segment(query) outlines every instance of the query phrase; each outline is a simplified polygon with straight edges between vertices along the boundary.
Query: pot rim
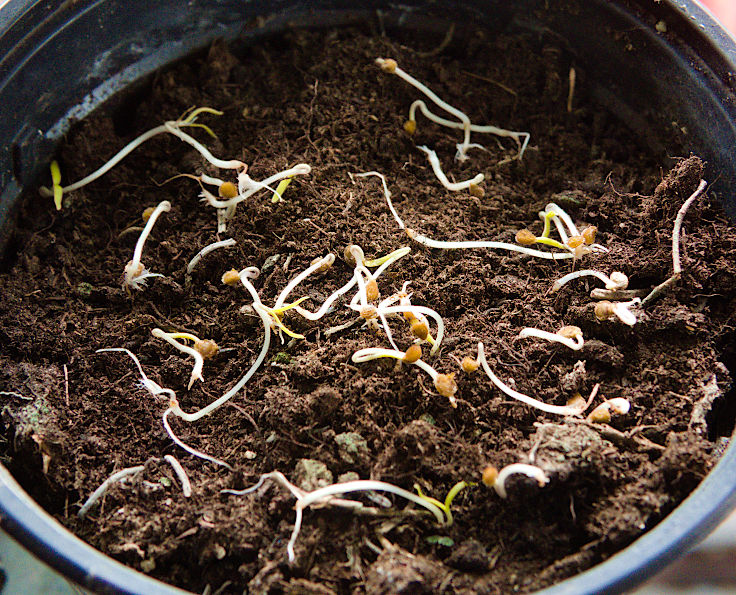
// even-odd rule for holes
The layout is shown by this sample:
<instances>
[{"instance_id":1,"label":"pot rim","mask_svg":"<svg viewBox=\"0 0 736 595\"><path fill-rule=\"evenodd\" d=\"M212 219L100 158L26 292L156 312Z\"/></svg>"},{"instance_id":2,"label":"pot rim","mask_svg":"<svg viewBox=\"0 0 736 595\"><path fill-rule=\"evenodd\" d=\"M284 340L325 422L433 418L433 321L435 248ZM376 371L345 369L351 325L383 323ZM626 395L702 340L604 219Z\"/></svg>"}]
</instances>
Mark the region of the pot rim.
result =
<instances>
[{"instance_id":1,"label":"pot rim","mask_svg":"<svg viewBox=\"0 0 736 595\"><path fill-rule=\"evenodd\" d=\"M546 595L564 595L617 593L633 587L663 568L706 536L736 505L736 444L731 443L717 464L695 490L674 510L630 545L607 560L579 574L541 591ZM4 466L0 463L0 527L41 560L78 584L95 592L140 593L168 595L186 592L151 578L106 556L71 533L32 500ZM695 0L664 0L658 9L664 8L689 35L686 39L687 45L699 54L721 81L729 81L736 70L736 38L722 28L711 12ZM32 0L0 0L0 39L23 38L25 21L39 17L36 11L42 3ZM622 0L622 5L633 4L637 10L646 14L651 8L651 0ZM35 26L53 22L56 14L52 13ZM734 83L727 83L727 88L732 89Z\"/></svg>"}]
</instances>

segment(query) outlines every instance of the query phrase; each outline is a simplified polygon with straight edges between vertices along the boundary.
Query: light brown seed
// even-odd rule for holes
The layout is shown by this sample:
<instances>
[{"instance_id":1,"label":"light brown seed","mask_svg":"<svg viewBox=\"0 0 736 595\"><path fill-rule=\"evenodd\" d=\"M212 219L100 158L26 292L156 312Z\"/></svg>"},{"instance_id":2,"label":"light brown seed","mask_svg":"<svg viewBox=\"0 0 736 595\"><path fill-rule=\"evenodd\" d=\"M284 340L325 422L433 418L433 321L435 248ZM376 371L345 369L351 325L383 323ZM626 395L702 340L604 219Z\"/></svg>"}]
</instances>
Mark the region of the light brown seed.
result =
<instances>
[{"instance_id":1,"label":"light brown seed","mask_svg":"<svg viewBox=\"0 0 736 595\"><path fill-rule=\"evenodd\" d=\"M582 231L582 235L586 244L589 245L594 244L597 231L597 226L588 226Z\"/></svg>"},{"instance_id":2,"label":"light brown seed","mask_svg":"<svg viewBox=\"0 0 736 595\"><path fill-rule=\"evenodd\" d=\"M476 184L472 183L469 186L468 190L471 195L478 198L482 198L485 196L485 192L483 188Z\"/></svg>"},{"instance_id":3,"label":"light brown seed","mask_svg":"<svg viewBox=\"0 0 736 595\"><path fill-rule=\"evenodd\" d=\"M580 328L576 326L568 325L569 326L564 326L557 331L557 334L562 337L572 339L576 338L583 334Z\"/></svg>"},{"instance_id":4,"label":"light brown seed","mask_svg":"<svg viewBox=\"0 0 736 595\"><path fill-rule=\"evenodd\" d=\"M448 374L438 374L434 381L434 385L437 391L440 395L449 398L453 398L458 389L457 385L454 379L456 373L450 373Z\"/></svg>"},{"instance_id":5,"label":"light brown seed","mask_svg":"<svg viewBox=\"0 0 736 595\"><path fill-rule=\"evenodd\" d=\"M380 67L384 72L391 73L395 73L397 66L396 60L390 58L384 60L380 63Z\"/></svg>"},{"instance_id":6,"label":"light brown seed","mask_svg":"<svg viewBox=\"0 0 736 595\"><path fill-rule=\"evenodd\" d=\"M403 360L408 363L413 363L420 359L422 355L422 350L419 344L412 344L406 351Z\"/></svg>"},{"instance_id":7,"label":"light brown seed","mask_svg":"<svg viewBox=\"0 0 736 595\"><path fill-rule=\"evenodd\" d=\"M142 216L142 221L147 222L154 211L156 207L148 207L143 211Z\"/></svg>"},{"instance_id":8,"label":"light brown seed","mask_svg":"<svg viewBox=\"0 0 736 595\"><path fill-rule=\"evenodd\" d=\"M521 245L528 246L532 245L536 243L537 239L534 233L527 229L522 229L517 232L515 238L517 243Z\"/></svg>"},{"instance_id":9,"label":"light brown seed","mask_svg":"<svg viewBox=\"0 0 736 595\"><path fill-rule=\"evenodd\" d=\"M366 293L368 301L376 301L380 298L380 294L376 280L372 279L366 283Z\"/></svg>"},{"instance_id":10,"label":"light brown seed","mask_svg":"<svg viewBox=\"0 0 736 595\"><path fill-rule=\"evenodd\" d=\"M193 347L196 351L200 353L204 359L209 359L215 356L219 351L219 347L215 341L208 339L204 339L194 343Z\"/></svg>"},{"instance_id":11,"label":"light brown seed","mask_svg":"<svg viewBox=\"0 0 736 595\"><path fill-rule=\"evenodd\" d=\"M235 198L238 194L238 190L235 184L231 182L225 182L219 186L218 192L219 196L225 199L230 199Z\"/></svg>"},{"instance_id":12,"label":"light brown seed","mask_svg":"<svg viewBox=\"0 0 736 595\"><path fill-rule=\"evenodd\" d=\"M585 239L581 234L576 236L572 236L568 239L567 244L570 248L577 248L585 244Z\"/></svg>"},{"instance_id":13,"label":"light brown seed","mask_svg":"<svg viewBox=\"0 0 736 595\"><path fill-rule=\"evenodd\" d=\"M416 131L417 127L416 121L414 120L407 120L406 122L405 120L403 127L405 132L410 135L414 135Z\"/></svg>"},{"instance_id":14,"label":"light brown seed","mask_svg":"<svg viewBox=\"0 0 736 595\"><path fill-rule=\"evenodd\" d=\"M427 323L415 317L411 322L411 330L414 335L415 336L422 340L426 340L429 334L429 331Z\"/></svg>"},{"instance_id":15,"label":"light brown seed","mask_svg":"<svg viewBox=\"0 0 736 595\"><path fill-rule=\"evenodd\" d=\"M234 269L230 269L232 270L227 271L223 274L221 279L223 284L234 286L238 285L240 282L240 278L238 272Z\"/></svg>"},{"instance_id":16,"label":"light brown seed","mask_svg":"<svg viewBox=\"0 0 736 595\"><path fill-rule=\"evenodd\" d=\"M489 465L482 470L482 483L489 487L493 487L498 477L499 473L498 469L496 467Z\"/></svg>"},{"instance_id":17,"label":"light brown seed","mask_svg":"<svg viewBox=\"0 0 736 595\"><path fill-rule=\"evenodd\" d=\"M609 319L615 315L614 310L614 305L612 302L604 300L599 302L595 305L594 313L596 318L601 321Z\"/></svg>"},{"instance_id":18,"label":"light brown seed","mask_svg":"<svg viewBox=\"0 0 736 595\"><path fill-rule=\"evenodd\" d=\"M475 372L479 367L479 362L475 359L469 356L465 356L461 362L461 367L464 372L469 373Z\"/></svg>"}]
</instances>

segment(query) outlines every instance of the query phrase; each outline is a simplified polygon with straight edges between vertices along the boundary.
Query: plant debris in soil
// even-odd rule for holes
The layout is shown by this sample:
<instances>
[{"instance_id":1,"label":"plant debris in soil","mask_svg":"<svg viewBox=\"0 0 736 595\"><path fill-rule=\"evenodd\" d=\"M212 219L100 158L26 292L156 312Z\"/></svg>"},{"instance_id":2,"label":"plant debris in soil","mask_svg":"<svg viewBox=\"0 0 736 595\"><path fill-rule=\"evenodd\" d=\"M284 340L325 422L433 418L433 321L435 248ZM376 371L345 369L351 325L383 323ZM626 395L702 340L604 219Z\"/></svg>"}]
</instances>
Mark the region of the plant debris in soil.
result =
<instances>
[{"instance_id":1,"label":"plant debris in soil","mask_svg":"<svg viewBox=\"0 0 736 595\"><path fill-rule=\"evenodd\" d=\"M729 375L718 349L733 332L736 237L715 198L704 194L687 211L682 234L683 275L679 283L645 309L634 304L635 325L596 318L590 292L602 284L592 276L574 280L553 293L552 282L573 270L622 271L642 296L672 274L671 234L676 214L703 176L704 164L694 155L669 166L589 97L582 70L568 111L568 57L550 38L499 36L469 30L431 57L424 55L441 40L400 31L382 38L349 28L325 31L294 30L234 54L223 43L157 74L147 84L83 121L68 135L57 156L65 184L86 176L138 135L197 106L211 106L224 115L199 114L217 139L196 128L186 129L218 157L243 161L254 181L304 162L310 174L295 176L278 203L266 189L239 204L224 233L217 233L216 210L200 201L200 186L181 173L235 179L235 172L212 167L191 146L166 133L149 140L99 180L64 196L60 212L49 198L26 197L2 268L0 316L3 460L31 495L70 530L103 552L154 577L196 592L384 593L532 591L576 574L618 551L669 513L711 470L719 448L708 414L728 389ZM456 408L418 367L387 358L357 363L350 358L361 348L391 347L384 333L348 307L354 288L317 322L286 310L282 323L302 340L274 332L266 359L241 392L196 423L168 416L173 432L190 447L228 464L230 468L194 457L175 445L160 423L168 400L141 388L135 363L123 352L95 353L102 348L125 348L137 356L149 380L174 392L183 411L197 411L227 392L254 362L263 344L264 325L247 290L220 282L225 271L257 266L261 275L251 280L264 304L271 305L287 283L319 256L337 255L331 269L305 278L289 298L312 312L354 275L343 250L354 243L372 260L408 245L412 250L377 278L381 299L407 288L413 305L433 308L444 320L445 336L435 354L422 342L423 359L441 374L454 374ZM399 228L387 206L379 178L354 176L369 171L384 173L396 212L416 233L439 240L495 240L513 243L521 228L542 235L539 214L552 201L567 211L580 229L596 225L603 251L555 262L495 249L440 250L423 247ZM295 496L269 480L246 496L220 492L246 488L274 470L305 491L342 481L378 479L441 500L459 481L474 482L455 497L449 527L399 497L351 494L364 508L307 507L291 564L285 553L295 520ZM471 149L465 162L452 160L463 132L439 126L419 115L413 136L401 129L418 90L375 66L376 57L390 57L475 122L532 133L522 161L513 140L472 133L485 150ZM513 389L559 407L600 387L588 412L609 399L627 399L630 409L605 423L542 412L501 393L482 370L462 372L459 361L475 357L482 341L490 368ZM141 212L166 200L172 207L158 218L143 251L143 262L155 274L141 291L120 285L142 227ZM214 340L220 353L205 362L201 379L188 388L193 360L150 332L155 328ZM508 477L505 500L479 481L484 468L531 463L544 471L547 484L519 474ZM417 144L434 148L451 181L484 174L483 193L443 189ZM578 326L585 340L581 350L518 335L524 326L554 332L566 325ZM113 484L82 519L78 509L111 474L136 465L143 469ZM389 318L396 343L405 350L414 340L403 316ZM186 264L202 247L229 237L237 244L208 253L189 275ZM175 455L192 484L190 498L164 455Z\"/></svg>"}]
</instances>

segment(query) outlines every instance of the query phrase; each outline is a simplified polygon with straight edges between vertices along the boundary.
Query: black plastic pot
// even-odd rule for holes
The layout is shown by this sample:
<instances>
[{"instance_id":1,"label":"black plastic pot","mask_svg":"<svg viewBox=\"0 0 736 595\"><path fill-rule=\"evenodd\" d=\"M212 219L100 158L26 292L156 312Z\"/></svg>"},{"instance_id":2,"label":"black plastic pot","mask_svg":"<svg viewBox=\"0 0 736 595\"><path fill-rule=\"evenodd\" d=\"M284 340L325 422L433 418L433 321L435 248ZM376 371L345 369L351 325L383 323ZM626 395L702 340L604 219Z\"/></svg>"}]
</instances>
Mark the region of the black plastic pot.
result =
<instances>
[{"instance_id":1,"label":"black plastic pot","mask_svg":"<svg viewBox=\"0 0 736 595\"><path fill-rule=\"evenodd\" d=\"M320 1L162 0L154 3L129 0L80 0L76 2L10 0L0 10L0 247L13 223L13 206L24 188L35 186L58 140L75 120L81 118L120 89L217 38L251 40L291 25L335 24L367 20L408 27L442 27L448 15L457 20L469 18L494 30L543 30L558 36L571 52L599 100L658 150L656 139L681 134L681 144L708 161L707 177L733 217L736 213L736 106L736 41L721 29L707 12L691 0L623 0L540 1L526 0L447 1L408 0L398 5L387 2ZM544 591L548 595L621 592L651 576L703 537L736 505L736 445L731 445L713 471L687 500L658 525L619 554L588 571ZM32 501L7 471L0 465L0 522L3 528L37 556L74 581L94 591L156 594L180 592L115 562L74 537Z\"/></svg>"}]
</instances>

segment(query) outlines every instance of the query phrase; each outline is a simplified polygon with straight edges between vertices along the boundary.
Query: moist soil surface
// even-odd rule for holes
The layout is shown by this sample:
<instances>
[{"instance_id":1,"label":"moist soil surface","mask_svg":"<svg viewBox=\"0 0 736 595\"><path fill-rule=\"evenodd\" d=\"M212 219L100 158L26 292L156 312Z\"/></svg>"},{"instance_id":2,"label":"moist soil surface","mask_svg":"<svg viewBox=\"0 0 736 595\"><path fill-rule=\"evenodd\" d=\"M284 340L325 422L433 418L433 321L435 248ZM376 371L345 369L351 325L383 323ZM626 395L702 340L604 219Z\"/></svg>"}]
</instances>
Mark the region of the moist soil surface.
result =
<instances>
[{"instance_id":1,"label":"moist soil surface","mask_svg":"<svg viewBox=\"0 0 736 595\"><path fill-rule=\"evenodd\" d=\"M197 182L174 175L204 173L234 180L233 172L210 167L192 148L168 134L151 139L100 180L65 196L63 210L34 194L23 203L0 275L0 383L4 393L2 459L32 496L71 531L109 555L156 578L193 591L338 593L493 592L530 591L562 580L607 558L671 512L711 469L733 424L726 395L733 328L736 237L712 194L697 198L684 219L682 280L647 308L633 307L637 324L595 319L590 291L602 284L589 276L551 292L552 282L575 268L625 272L642 295L672 274L671 234L676 213L703 175L703 163L678 145L669 148L680 160L661 159L591 99L581 69L568 111L569 58L550 38L494 37L468 30L433 55L443 36L375 35L346 28L333 31L293 31L234 54L222 43L157 75L134 92L78 124L57 153L65 184L87 175L139 134L198 105L221 109L225 115L199 117L218 137L188 128L220 158L243 160L256 181L299 163L311 164L311 175L295 177L278 204L266 190L239 204L224 233L217 234L216 210L200 201ZM168 399L144 391L132 359L120 352L96 354L98 348L125 347L138 356L148 378L175 392L184 411L195 411L221 396L248 370L262 347L264 328L245 289L221 284L224 271L252 266L262 269L254 284L266 306L317 256L338 255L330 271L308 277L291 295L312 311L354 274L342 255L347 244L359 244L370 260L407 245L413 249L377 279L382 299L408 285L412 303L437 310L447 330L437 354L423 344L424 360L443 373L456 373L458 407L435 391L431 378L417 367L386 359L353 364L350 356L360 348L390 346L386 337L361 323L334 330L357 317L346 305L354 290L318 322L287 311L283 324L306 338L274 337L266 361L240 393L210 415L191 424L169 416L173 430L187 445L232 465L232 469L193 457L174 444L161 425ZM533 462L546 471L547 486L518 474L508 479L506 500L480 482L461 491L453 504L454 524L446 528L399 497L388 510L357 494L373 515L332 507L306 510L292 565L285 555L295 515L293 495L271 482L243 497L220 493L253 485L261 474L277 470L305 490L348 478L383 480L442 500L458 481L479 482L483 467ZM587 254L579 260L543 260L503 250L430 250L410 240L391 217L378 177L351 178L349 174L376 170L385 174L396 210L410 229L439 240L513 240L518 229L543 230L538 214L550 200L565 208L580 228L595 224L606 253ZM391 57L477 123L531 131L531 143L520 162L513 140L472 134L487 150L473 149L464 163L452 160L462 132L439 127L421 116L413 138L401 128L417 90L373 64L377 56ZM632 408L604 425L544 413L501 394L483 371L461 372L458 360L475 355L482 340L491 369L519 391L558 406L601 385L591 409L607 398L627 398ZM159 218L143 251L143 263L156 274L140 292L122 289L122 274L143 224L140 213L166 199L173 207ZM215 340L222 351L204 365L203 380L187 390L192 360L150 333L155 327ZM443 189L417 144L435 148L449 177L459 181L484 173L484 197ZM581 327L586 343L580 351L537 339L518 339L523 326L555 332L565 324ZM82 503L112 473L139 464L144 471L113 485L83 520L76 515ZM188 278L186 264L203 246L227 237L238 243L206 255ZM177 456L192 482L192 496L185 498L165 454ZM403 317L389 319L397 345L406 350L413 340Z\"/></svg>"}]
</instances>

